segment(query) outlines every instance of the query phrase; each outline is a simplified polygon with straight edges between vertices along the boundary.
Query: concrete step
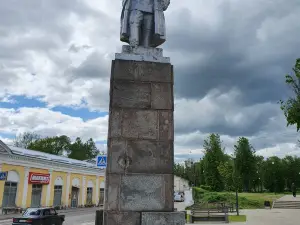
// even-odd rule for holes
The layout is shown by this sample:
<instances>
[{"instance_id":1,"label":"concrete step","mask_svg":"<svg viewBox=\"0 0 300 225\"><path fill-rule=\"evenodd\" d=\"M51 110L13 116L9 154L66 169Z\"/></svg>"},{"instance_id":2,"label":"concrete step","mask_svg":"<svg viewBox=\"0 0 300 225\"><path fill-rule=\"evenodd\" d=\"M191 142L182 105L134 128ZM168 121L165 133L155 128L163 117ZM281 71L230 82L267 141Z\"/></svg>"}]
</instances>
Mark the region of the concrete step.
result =
<instances>
[{"instance_id":1,"label":"concrete step","mask_svg":"<svg viewBox=\"0 0 300 225\"><path fill-rule=\"evenodd\" d=\"M300 205L300 203L276 203L276 202L273 204L282 205Z\"/></svg>"},{"instance_id":2,"label":"concrete step","mask_svg":"<svg viewBox=\"0 0 300 225\"><path fill-rule=\"evenodd\" d=\"M277 205L300 205L300 203L274 203Z\"/></svg>"},{"instance_id":3,"label":"concrete step","mask_svg":"<svg viewBox=\"0 0 300 225\"><path fill-rule=\"evenodd\" d=\"M300 209L300 207L273 207L273 209Z\"/></svg>"},{"instance_id":4,"label":"concrete step","mask_svg":"<svg viewBox=\"0 0 300 225\"><path fill-rule=\"evenodd\" d=\"M300 202L298 201L276 201L273 206L274 209L300 209Z\"/></svg>"},{"instance_id":5,"label":"concrete step","mask_svg":"<svg viewBox=\"0 0 300 225\"><path fill-rule=\"evenodd\" d=\"M276 203L300 203L300 201L276 201Z\"/></svg>"}]
</instances>

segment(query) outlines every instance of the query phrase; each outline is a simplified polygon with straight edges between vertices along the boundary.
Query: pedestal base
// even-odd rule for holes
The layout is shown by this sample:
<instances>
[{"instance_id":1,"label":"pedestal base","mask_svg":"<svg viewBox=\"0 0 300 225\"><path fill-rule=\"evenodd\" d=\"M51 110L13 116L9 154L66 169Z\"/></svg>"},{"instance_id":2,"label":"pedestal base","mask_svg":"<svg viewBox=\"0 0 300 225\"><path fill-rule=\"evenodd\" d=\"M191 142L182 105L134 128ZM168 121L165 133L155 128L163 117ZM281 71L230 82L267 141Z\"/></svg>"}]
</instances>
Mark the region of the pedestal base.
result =
<instances>
[{"instance_id":1,"label":"pedestal base","mask_svg":"<svg viewBox=\"0 0 300 225\"><path fill-rule=\"evenodd\" d=\"M166 63L170 63L170 58L168 57L163 57L163 49L159 48L147 48L139 46L140 47L134 48L128 45L124 45L123 47L122 45L122 53L116 53L115 56L116 59L123 60L143 61L154 62Z\"/></svg>"},{"instance_id":2,"label":"pedestal base","mask_svg":"<svg viewBox=\"0 0 300 225\"><path fill-rule=\"evenodd\" d=\"M185 214L182 212L144 212L145 213L142 213L141 221L142 219L141 225L185 225Z\"/></svg>"},{"instance_id":3,"label":"pedestal base","mask_svg":"<svg viewBox=\"0 0 300 225\"><path fill-rule=\"evenodd\" d=\"M185 217L185 213L183 212L128 212L105 212L104 215L104 225L159 225L185 225L186 222ZM96 224L99 225L103 225L101 224Z\"/></svg>"},{"instance_id":4,"label":"pedestal base","mask_svg":"<svg viewBox=\"0 0 300 225\"><path fill-rule=\"evenodd\" d=\"M108 165L106 169L106 183L104 211L104 225L185 225L185 213L174 212L173 192L174 178L173 170L174 158L174 121L173 116L174 106L172 65L168 63L138 61L129 59L124 60L117 59L113 61L111 79L108 142ZM144 50L140 48L132 49L128 46L123 46L123 54L134 52L134 54L128 54L130 57L134 56L138 57L142 55ZM147 57L151 54L162 58L162 49L152 49L142 57Z\"/></svg>"}]
</instances>

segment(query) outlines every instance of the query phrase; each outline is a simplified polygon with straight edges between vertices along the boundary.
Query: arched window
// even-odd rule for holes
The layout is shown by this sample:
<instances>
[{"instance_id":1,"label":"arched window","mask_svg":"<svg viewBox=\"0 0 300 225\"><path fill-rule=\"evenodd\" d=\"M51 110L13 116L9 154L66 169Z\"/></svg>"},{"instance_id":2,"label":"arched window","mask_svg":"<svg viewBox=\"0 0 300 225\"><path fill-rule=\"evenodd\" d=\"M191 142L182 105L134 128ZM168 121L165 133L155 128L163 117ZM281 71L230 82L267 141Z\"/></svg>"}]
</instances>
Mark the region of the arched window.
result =
<instances>
[{"instance_id":1,"label":"arched window","mask_svg":"<svg viewBox=\"0 0 300 225\"><path fill-rule=\"evenodd\" d=\"M93 197L93 188L94 184L93 186L93 181L89 180L88 182L87 189L87 197L86 201L87 205L91 205L93 202L92 203Z\"/></svg>"},{"instance_id":2,"label":"arched window","mask_svg":"<svg viewBox=\"0 0 300 225\"><path fill-rule=\"evenodd\" d=\"M18 187L19 181L19 176L18 172L14 171L9 171L8 174L7 179L5 183L3 196L2 207L15 207L16 205L16 199Z\"/></svg>"},{"instance_id":3,"label":"arched window","mask_svg":"<svg viewBox=\"0 0 300 225\"><path fill-rule=\"evenodd\" d=\"M79 194L80 180L78 178L74 178L72 181L72 185L71 198L71 206L72 208L76 208L78 205L78 198Z\"/></svg>"},{"instance_id":4,"label":"arched window","mask_svg":"<svg viewBox=\"0 0 300 225\"><path fill-rule=\"evenodd\" d=\"M53 205L56 206L60 206L61 204L62 195L63 181L62 177L57 177L54 183L54 196Z\"/></svg>"},{"instance_id":5,"label":"arched window","mask_svg":"<svg viewBox=\"0 0 300 225\"><path fill-rule=\"evenodd\" d=\"M100 190L99 201L99 205L103 205L104 201L104 193L105 183L103 180L100 185Z\"/></svg>"}]
</instances>

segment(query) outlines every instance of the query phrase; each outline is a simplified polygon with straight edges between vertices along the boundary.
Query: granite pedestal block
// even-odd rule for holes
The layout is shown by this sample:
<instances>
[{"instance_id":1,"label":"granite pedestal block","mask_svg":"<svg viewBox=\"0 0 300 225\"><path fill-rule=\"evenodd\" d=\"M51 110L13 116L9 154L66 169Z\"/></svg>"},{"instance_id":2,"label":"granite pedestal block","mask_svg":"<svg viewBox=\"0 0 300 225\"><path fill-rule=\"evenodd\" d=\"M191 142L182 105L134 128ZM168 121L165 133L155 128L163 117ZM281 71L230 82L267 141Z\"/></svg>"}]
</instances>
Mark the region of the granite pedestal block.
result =
<instances>
[{"instance_id":1,"label":"granite pedestal block","mask_svg":"<svg viewBox=\"0 0 300 225\"><path fill-rule=\"evenodd\" d=\"M110 94L109 125L108 138L108 165L106 171L106 185L104 205L104 225L117 225L121 224L132 225L150 224L149 220L158 220L157 225L170 224L182 225L174 220L180 221L181 214L174 214L173 190L174 180L173 170L174 156L174 123L173 114L174 108L173 85L173 69L170 63L135 61L117 59L112 62ZM157 214L144 214L153 212ZM171 220L172 214L175 219ZM160 221L167 221L166 224Z\"/></svg>"},{"instance_id":2,"label":"granite pedestal block","mask_svg":"<svg viewBox=\"0 0 300 225\"><path fill-rule=\"evenodd\" d=\"M170 63L170 58L168 57L163 57L163 49L161 48L156 48L139 46L137 47L132 47L128 45L123 45L122 48L122 53L117 53L115 54L115 58L121 60L129 60L142 61L155 62L166 63Z\"/></svg>"},{"instance_id":3,"label":"granite pedestal block","mask_svg":"<svg viewBox=\"0 0 300 225\"><path fill-rule=\"evenodd\" d=\"M169 213L163 212L143 212L141 215L141 225L185 225L186 221L185 220L185 214L182 212L167 212Z\"/></svg>"}]
</instances>

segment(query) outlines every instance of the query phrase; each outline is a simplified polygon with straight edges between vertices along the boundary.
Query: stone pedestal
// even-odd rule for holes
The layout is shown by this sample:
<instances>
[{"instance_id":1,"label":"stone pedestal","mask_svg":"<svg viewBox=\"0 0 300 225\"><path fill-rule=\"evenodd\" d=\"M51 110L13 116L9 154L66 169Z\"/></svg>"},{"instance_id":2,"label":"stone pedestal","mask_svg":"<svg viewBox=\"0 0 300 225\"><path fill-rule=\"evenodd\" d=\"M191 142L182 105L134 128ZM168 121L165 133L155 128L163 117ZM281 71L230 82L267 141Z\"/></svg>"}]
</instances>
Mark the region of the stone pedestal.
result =
<instances>
[{"instance_id":1,"label":"stone pedestal","mask_svg":"<svg viewBox=\"0 0 300 225\"><path fill-rule=\"evenodd\" d=\"M155 62L166 63L170 64L170 58L168 57L164 57L163 54L163 49L161 48L147 48L140 46L134 48L128 45L124 45L123 47L122 45L122 51L121 53L117 53L115 54L115 58L119 60L127 60L140 61Z\"/></svg>"},{"instance_id":2,"label":"stone pedestal","mask_svg":"<svg viewBox=\"0 0 300 225\"><path fill-rule=\"evenodd\" d=\"M106 170L106 184L104 208L104 225L176 225L185 225L184 213L174 212L173 192L174 130L173 113L174 109L173 88L173 76L172 65L167 63L123 60L117 59L112 62L110 97L108 143L108 166Z\"/></svg>"},{"instance_id":3,"label":"stone pedestal","mask_svg":"<svg viewBox=\"0 0 300 225\"><path fill-rule=\"evenodd\" d=\"M95 221L95 225L103 225L103 214L104 216L103 210L97 210L96 212Z\"/></svg>"}]
</instances>

